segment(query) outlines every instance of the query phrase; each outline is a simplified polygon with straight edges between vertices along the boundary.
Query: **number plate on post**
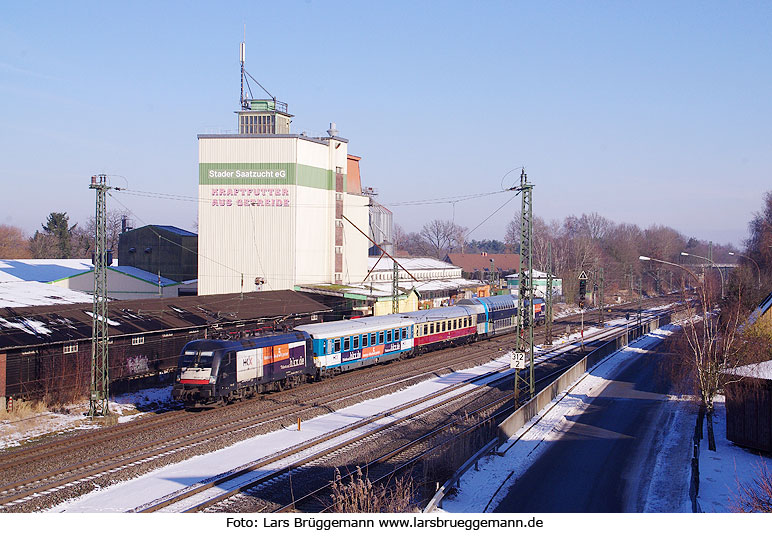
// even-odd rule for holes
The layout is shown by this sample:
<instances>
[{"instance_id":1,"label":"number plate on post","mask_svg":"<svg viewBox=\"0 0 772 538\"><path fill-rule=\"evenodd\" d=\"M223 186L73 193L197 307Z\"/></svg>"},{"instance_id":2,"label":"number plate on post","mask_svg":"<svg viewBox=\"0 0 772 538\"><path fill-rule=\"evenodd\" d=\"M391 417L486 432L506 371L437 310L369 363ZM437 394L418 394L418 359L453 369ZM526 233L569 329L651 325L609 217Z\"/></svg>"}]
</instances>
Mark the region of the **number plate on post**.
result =
<instances>
[{"instance_id":1,"label":"number plate on post","mask_svg":"<svg viewBox=\"0 0 772 538\"><path fill-rule=\"evenodd\" d=\"M524 369L526 366L526 353L522 352L510 352L511 364L510 368L517 369Z\"/></svg>"}]
</instances>

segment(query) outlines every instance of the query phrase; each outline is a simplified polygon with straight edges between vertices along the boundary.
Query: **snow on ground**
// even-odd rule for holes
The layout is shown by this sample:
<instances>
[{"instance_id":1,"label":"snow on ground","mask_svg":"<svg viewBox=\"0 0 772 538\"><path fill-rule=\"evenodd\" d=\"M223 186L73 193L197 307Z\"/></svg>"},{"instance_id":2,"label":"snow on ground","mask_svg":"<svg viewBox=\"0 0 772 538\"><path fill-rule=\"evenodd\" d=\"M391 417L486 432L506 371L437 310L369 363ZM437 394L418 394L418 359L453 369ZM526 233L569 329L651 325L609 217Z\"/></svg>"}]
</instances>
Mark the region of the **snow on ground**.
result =
<instances>
[{"instance_id":1,"label":"snow on ground","mask_svg":"<svg viewBox=\"0 0 772 538\"><path fill-rule=\"evenodd\" d=\"M668 325L654 331L608 357L573 387L559 396L560 400L544 410L525 425L506 443L498 449L499 455L488 456L480 460L477 471L468 471L461 479L457 495L444 499L441 510L448 512L469 513L487 512L494 508L507 493L508 485L514 483L546 450L551 442L557 440L561 436L567 421L566 416L572 416L584 411L589 407L591 398L600 394L612 378L634 354L647 352L676 330L676 326ZM677 472L678 478L675 482L677 496L673 496L673 489L650 491L647 505L656 506L659 511L673 512L684 511L688 508L688 499L689 445L689 428L693 428L693 422L680 413L674 423L687 430L686 450L677 452L672 458L663 457L658 459L659 466L654 475L652 483L660 483ZM666 437L663 446L678 446L681 434ZM682 453L683 462L676 459Z\"/></svg>"},{"instance_id":2,"label":"snow on ground","mask_svg":"<svg viewBox=\"0 0 772 538\"><path fill-rule=\"evenodd\" d=\"M708 451L707 428L704 428L704 437L700 444L700 486L698 500L702 512L729 512L737 501L739 483L750 484L758 474L762 465L766 465L767 470L772 471L772 456L759 454L753 451L738 446L726 439L726 413L724 397L720 395L715 403L714 430L717 451ZM693 414L689 422L693 432L696 418Z\"/></svg>"},{"instance_id":3,"label":"snow on ground","mask_svg":"<svg viewBox=\"0 0 772 538\"><path fill-rule=\"evenodd\" d=\"M477 376L509 366L509 356L505 355L484 365L425 381L391 394L356 404L347 408L303 422L299 432L295 423L290 423L282 429L243 441L217 451L199 456L161 468L133 480L98 490L53 508L51 512L124 512L230 470L249 464L275 453L345 427L361 420L392 409L398 405L418 399ZM378 422L367 426L371 429L378 427ZM337 444L340 440L332 440L329 445ZM467 386L464 390L471 390L474 386Z\"/></svg>"},{"instance_id":4,"label":"snow on ground","mask_svg":"<svg viewBox=\"0 0 772 538\"><path fill-rule=\"evenodd\" d=\"M159 490L168 491L170 483L175 490L201 479L255 460L259 454L269 453L305 441L311 433L316 436L341 426L341 416L349 415L346 421L369 416L413 399L423 394L442 388L481 371L502 366L502 360L508 361L508 355L494 360L486 365L422 383L380 399L359 404L359 409L348 408L335 413L314 419L303 424L302 436L290 429L272 433L277 437L269 443L266 436L256 437L254 443L257 447L239 448L225 457L219 452L209 460L201 460L211 455L195 457L189 468L160 469L152 473L156 484L165 483ZM46 413L25 419L0 421L0 449L19 445L41 436L52 438L60 432L96 427L85 416L88 406L86 402L68 408L62 413ZM111 398L110 407L119 417L120 422L131 420L149 411L154 411L171 403L171 387L147 389ZM579 332L554 340L553 348L579 339ZM607 321L608 326L623 327L626 323L624 318ZM602 329L591 327L585 330L585 340ZM117 510L136 506L115 505ZM227 468L219 469L223 461L228 461ZM75 505L59 509L77 510ZM207 468L206 476L202 476L201 468ZM85 511L90 511L87 503L82 505ZM119 488L120 484L102 492ZM543 358L556 352L547 352Z\"/></svg>"},{"instance_id":5,"label":"snow on ground","mask_svg":"<svg viewBox=\"0 0 772 538\"><path fill-rule=\"evenodd\" d=\"M56 435L80 429L89 429L100 427L92 423L86 415L88 411L88 401L65 406L54 412L39 413L23 418L12 418L0 420L0 450L21 445L33 440L48 439L54 439ZM136 392L119 395L112 397L110 403L110 410L118 416L118 422L124 422L135 419L143 414L167 407L172 403L171 396L171 387L144 389Z\"/></svg>"}]
</instances>

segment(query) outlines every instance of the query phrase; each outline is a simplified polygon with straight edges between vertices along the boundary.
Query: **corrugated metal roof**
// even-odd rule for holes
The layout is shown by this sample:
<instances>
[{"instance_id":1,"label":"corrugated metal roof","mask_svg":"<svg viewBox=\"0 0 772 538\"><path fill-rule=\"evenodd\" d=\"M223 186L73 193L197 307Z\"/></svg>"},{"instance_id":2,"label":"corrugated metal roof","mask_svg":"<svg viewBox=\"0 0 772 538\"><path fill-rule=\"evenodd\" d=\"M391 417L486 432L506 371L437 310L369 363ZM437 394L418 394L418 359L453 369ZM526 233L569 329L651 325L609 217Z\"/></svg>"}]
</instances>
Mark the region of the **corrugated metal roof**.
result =
<instances>
[{"instance_id":1,"label":"corrugated metal roof","mask_svg":"<svg viewBox=\"0 0 772 538\"><path fill-rule=\"evenodd\" d=\"M298 293L291 291L275 291L238 294L232 294L121 301L108 302L109 336L116 336L211 325L221 323L255 320L273 320L300 314L327 312L331 309ZM0 349L45 344L75 340L91 339L92 326L92 302L75 304L18 308L0 308Z\"/></svg>"}]
</instances>

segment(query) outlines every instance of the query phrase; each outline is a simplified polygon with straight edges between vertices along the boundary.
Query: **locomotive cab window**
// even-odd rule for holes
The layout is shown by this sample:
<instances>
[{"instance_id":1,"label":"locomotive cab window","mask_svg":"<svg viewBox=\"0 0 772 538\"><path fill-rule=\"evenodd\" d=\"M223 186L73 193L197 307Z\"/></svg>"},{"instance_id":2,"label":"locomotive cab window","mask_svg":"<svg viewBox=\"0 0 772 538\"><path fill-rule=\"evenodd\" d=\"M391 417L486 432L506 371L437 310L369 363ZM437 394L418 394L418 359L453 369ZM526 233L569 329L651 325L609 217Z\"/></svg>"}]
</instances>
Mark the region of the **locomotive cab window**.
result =
<instances>
[{"instance_id":1,"label":"locomotive cab window","mask_svg":"<svg viewBox=\"0 0 772 538\"><path fill-rule=\"evenodd\" d=\"M205 368L211 368L214 356L214 351L186 350L180 362L182 367Z\"/></svg>"}]
</instances>

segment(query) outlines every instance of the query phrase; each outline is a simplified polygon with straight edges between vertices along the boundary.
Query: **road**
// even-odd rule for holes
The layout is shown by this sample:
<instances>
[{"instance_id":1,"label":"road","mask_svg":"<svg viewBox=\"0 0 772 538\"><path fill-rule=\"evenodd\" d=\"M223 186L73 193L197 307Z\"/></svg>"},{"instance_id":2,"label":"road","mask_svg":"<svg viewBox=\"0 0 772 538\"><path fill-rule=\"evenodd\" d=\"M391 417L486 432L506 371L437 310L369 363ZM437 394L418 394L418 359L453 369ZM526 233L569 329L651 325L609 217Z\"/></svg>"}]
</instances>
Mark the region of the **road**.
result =
<instances>
[{"instance_id":1,"label":"road","mask_svg":"<svg viewBox=\"0 0 772 538\"><path fill-rule=\"evenodd\" d=\"M494 511L499 512L642 512L662 434L674 408L665 404L671 384L660 374L658 365L667 358L656 351L662 351L663 345L657 350L640 354L610 380L588 396L593 398L586 412L568 417L561 435L517 481Z\"/></svg>"}]
</instances>

